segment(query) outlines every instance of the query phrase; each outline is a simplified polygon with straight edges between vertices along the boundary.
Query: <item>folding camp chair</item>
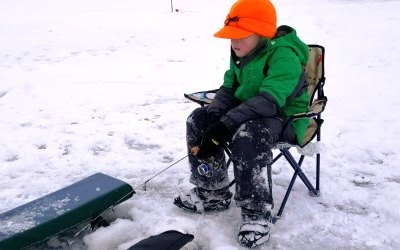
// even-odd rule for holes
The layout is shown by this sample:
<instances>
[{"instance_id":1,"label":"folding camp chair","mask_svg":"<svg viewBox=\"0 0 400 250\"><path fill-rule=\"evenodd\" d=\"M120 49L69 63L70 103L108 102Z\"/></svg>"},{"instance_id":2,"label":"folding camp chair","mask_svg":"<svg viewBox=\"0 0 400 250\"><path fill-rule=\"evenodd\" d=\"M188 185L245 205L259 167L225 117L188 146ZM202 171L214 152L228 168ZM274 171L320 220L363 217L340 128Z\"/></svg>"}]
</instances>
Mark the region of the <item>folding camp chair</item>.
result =
<instances>
[{"instance_id":1,"label":"folding camp chair","mask_svg":"<svg viewBox=\"0 0 400 250\"><path fill-rule=\"evenodd\" d=\"M282 214L285 206L297 177L301 179L309 191L310 195L315 196L319 196L320 172L320 164L321 160L320 153L316 148L321 140L321 126L323 122L321 115L325 108L327 102L327 98L324 94L324 85L325 83L324 68L325 48L319 45L309 45L309 59L307 64L304 69L307 76L308 85L308 90L310 97L309 108L308 112L294 115L289 118L284 126L284 130L288 124L296 119L303 118L308 118L309 123L302 141L300 145L294 145L283 142L277 142L273 148L279 150L279 154L273 158L272 165L283 156L295 171L293 175L276 217L275 216L274 223ZM183 95L188 99L197 103L203 106L210 104L215 96L217 90L209 90ZM315 164L315 188L301 168L304 159L306 155L311 155L316 153ZM293 146L297 148L300 154L300 158L297 162L290 151ZM224 148L228 156L228 166L231 161L229 145ZM315 139L316 142L311 142Z\"/></svg>"}]
</instances>

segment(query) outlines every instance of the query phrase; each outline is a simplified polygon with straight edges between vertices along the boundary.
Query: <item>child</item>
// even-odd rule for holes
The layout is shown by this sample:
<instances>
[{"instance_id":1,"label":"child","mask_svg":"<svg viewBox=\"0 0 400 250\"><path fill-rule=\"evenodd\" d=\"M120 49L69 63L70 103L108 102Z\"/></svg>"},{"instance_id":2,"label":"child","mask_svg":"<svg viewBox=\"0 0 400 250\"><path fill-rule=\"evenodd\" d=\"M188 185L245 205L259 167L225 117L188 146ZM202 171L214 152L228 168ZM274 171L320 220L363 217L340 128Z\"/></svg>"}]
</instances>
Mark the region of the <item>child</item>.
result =
<instances>
[{"instance_id":1,"label":"child","mask_svg":"<svg viewBox=\"0 0 400 250\"><path fill-rule=\"evenodd\" d=\"M191 113L187 121L187 142L191 172L190 182L197 186L186 193L182 193L174 199L174 204L181 208L199 213L227 209L230 205L232 194L229 190L229 183L226 164L222 147L227 141L231 151L236 183L235 202L240 207L243 223L239 230L238 239L241 244L247 247L255 247L268 241L272 223L271 211L273 206L271 172L272 156L271 146L278 141L284 141L296 145L302 137L307 125L307 120L297 120L288 126L284 125L287 116L307 111L309 97L306 90L307 85L302 66L306 64L308 59L308 46L297 37L295 30L287 26L276 27L276 14L274 6L267 0L239 0L232 7L225 21L225 26L213 36L231 40L231 53L230 68L225 72L223 84L218 91L212 103L206 107L198 108ZM201 169L212 166L212 173L203 175Z\"/></svg>"}]
</instances>

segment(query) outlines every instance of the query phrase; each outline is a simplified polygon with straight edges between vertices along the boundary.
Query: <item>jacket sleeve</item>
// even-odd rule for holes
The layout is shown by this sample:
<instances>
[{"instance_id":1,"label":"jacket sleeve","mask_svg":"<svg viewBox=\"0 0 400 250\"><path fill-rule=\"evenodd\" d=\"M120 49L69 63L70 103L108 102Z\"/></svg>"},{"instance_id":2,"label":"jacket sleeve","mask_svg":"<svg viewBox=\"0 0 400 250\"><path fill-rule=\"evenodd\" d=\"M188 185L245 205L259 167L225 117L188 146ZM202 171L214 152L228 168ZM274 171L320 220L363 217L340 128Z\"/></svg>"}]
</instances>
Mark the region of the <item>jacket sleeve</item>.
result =
<instances>
[{"instance_id":1,"label":"jacket sleeve","mask_svg":"<svg viewBox=\"0 0 400 250\"><path fill-rule=\"evenodd\" d=\"M265 92L270 94L274 98L277 105L279 109L283 108L286 104L287 98L295 91L298 84L303 71L302 66L298 57L292 49L284 47L279 47L274 53L271 57L268 64L269 68L268 73L266 77L259 88L259 92L261 93Z\"/></svg>"},{"instance_id":2,"label":"jacket sleeve","mask_svg":"<svg viewBox=\"0 0 400 250\"><path fill-rule=\"evenodd\" d=\"M209 113L226 114L227 111L235 107L239 104L237 99L234 97L234 93L233 89L225 87L226 86L221 86L217 92L215 97L213 101L207 108L207 113Z\"/></svg>"},{"instance_id":3,"label":"jacket sleeve","mask_svg":"<svg viewBox=\"0 0 400 250\"><path fill-rule=\"evenodd\" d=\"M238 126L246 121L251 119L255 119L265 117L273 117L277 115L277 105L273 97L264 91L263 93L260 93L254 97L227 112L220 120L226 125L229 130L234 131Z\"/></svg>"},{"instance_id":4,"label":"jacket sleeve","mask_svg":"<svg viewBox=\"0 0 400 250\"><path fill-rule=\"evenodd\" d=\"M301 64L298 58L290 48L279 48L274 54L269 61L269 67L267 76L263 81L259 89L259 93L254 97L244 102L231 110L224 115L220 120L232 131L234 130L247 120L263 118L264 117L273 117L278 115L281 108L285 107L286 100L295 90L302 72Z\"/></svg>"},{"instance_id":5,"label":"jacket sleeve","mask_svg":"<svg viewBox=\"0 0 400 250\"><path fill-rule=\"evenodd\" d=\"M235 79L234 73L234 69L232 69L232 64L230 68L225 72L224 79L224 84L219 88L213 101L208 107L207 110L208 113L213 113L224 114L229 110L233 108L239 104L238 100L235 98L234 93L233 87Z\"/></svg>"}]
</instances>

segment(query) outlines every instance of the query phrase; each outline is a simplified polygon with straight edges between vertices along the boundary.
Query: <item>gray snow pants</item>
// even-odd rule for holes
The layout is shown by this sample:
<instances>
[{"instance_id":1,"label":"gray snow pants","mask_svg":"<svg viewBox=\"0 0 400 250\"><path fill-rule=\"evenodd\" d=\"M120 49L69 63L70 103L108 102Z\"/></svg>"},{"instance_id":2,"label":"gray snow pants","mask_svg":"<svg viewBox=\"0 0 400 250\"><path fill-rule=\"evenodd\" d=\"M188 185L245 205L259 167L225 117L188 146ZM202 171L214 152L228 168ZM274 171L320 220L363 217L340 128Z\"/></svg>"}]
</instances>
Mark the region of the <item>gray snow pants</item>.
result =
<instances>
[{"instance_id":1,"label":"gray snow pants","mask_svg":"<svg viewBox=\"0 0 400 250\"><path fill-rule=\"evenodd\" d=\"M248 121L241 125L234 134L228 145L232 153L232 161L234 168L234 175L236 182L236 191L234 197L237 205L247 209L267 212L271 210L273 206L271 170L271 165L273 158L271 147L279 138L284 122L281 118L265 118L261 119ZM228 187L229 181L224 152L222 148L219 153L207 160L199 160L196 156L189 154L189 160L191 171L191 175L190 182L199 187L209 190L216 190ZM189 153L195 142L201 136L209 124L205 106L194 110L189 116L187 120L187 147ZM197 167L205 161L214 168L211 176L200 175ZM286 130L283 136L284 141L294 143L296 138L290 125Z\"/></svg>"}]
</instances>

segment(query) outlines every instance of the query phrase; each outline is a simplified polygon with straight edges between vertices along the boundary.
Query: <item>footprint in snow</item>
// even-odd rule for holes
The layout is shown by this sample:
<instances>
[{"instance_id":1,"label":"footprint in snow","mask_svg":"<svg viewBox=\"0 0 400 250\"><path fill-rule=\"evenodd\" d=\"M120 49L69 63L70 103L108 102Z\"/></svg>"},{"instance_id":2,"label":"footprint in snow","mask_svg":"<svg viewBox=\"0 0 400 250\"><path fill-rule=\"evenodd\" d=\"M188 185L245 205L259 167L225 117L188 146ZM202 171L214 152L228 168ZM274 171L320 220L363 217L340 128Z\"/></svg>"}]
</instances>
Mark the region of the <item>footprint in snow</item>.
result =
<instances>
[{"instance_id":1,"label":"footprint in snow","mask_svg":"<svg viewBox=\"0 0 400 250\"><path fill-rule=\"evenodd\" d=\"M164 163L169 163L173 161L175 159L169 156L163 156L161 162Z\"/></svg>"},{"instance_id":2,"label":"footprint in snow","mask_svg":"<svg viewBox=\"0 0 400 250\"><path fill-rule=\"evenodd\" d=\"M19 160L19 156L15 154L16 155L12 154L14 155L10 155L7 157L5 159L6 162L13 162Z\"/></svg>"},{"instance_id":3,"label":"footprint in snow","mask_svg":"<svg viewBox=\"0 0 400 250\"><path fill-rule=\"evenodd\" d=\"M375 184L371 179L369 176L357 175L359 176L355 176L355 177L352 181L352 182L355 186L362 187L371 187L375 186Z\"/></svg>"},{"instance_id":4,"label":"footprint in snow","mask_svg":"<svg viewBox=\"0 0 400 250\"><path fill-rule=\"evenodd\" d=\"M370 212L367 211L367 207L364 206L354 201L350 200L344 202L341 204L337 204L336 203L335 208L345 213L355 214L362 215L366 215Z\"/></svg>"},{"instance_id":5,"label":"footprint in snow","mask_svg":"<svg viewBox=\"0 0 400 250\"><path fill-rule=\"evenodd\" d=\"M62 150L62 155L65 156L69 155L71 152L72 145L70 144L64 144L66 145L61 145L60 144L59 149Z\"/></svg>"},{"instance_id":6,"label":"footprint in snow","mask_svg":"<svg viewBox=\"0 0 400 250\"><path fill-rule=\"evenodd\" d=\"M105 144L98 142L100 143L95 143L91 148L90 146L89 151L91 151L93 155L97 156L98 155L103 155L111 151L111 149L110 145Z\"/></svg>"},{"instance_id":7,"label":"footprint in snow","mask_svg":"<svg viewBox=\"0 0 400 250\"><path fill-rule=\"evenodd\" d=\"M125 138L125 145L130 149L132 149L142 151L146 151L158 149L160 148L160 146L155 144L146 144L139 142L134 139L130 138Z\"/></svg>"},{"instance_id":8,"label":"footprint in snow","mask_svg":"<svg viewBox=\"0 0 400 250\"><path fill-rule=\"evenodd\" d=\"M400 176L393 176L395 177L386 178L386 180L390 182L394 182L400 184Z\"/></svg>"}]
</instances>

